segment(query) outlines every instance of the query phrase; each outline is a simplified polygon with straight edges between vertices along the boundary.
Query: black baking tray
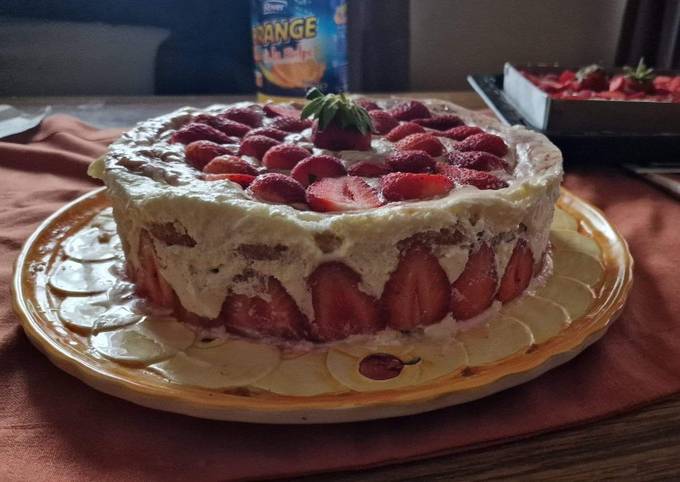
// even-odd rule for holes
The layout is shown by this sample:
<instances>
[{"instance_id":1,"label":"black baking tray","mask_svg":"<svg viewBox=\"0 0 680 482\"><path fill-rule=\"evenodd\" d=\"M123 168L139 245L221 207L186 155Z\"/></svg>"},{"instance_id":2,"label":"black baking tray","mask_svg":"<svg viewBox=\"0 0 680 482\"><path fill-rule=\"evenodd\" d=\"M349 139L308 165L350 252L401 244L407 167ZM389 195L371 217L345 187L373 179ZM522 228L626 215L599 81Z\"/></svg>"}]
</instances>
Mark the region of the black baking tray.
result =
<instances>
[{"instance_id":1,"label":"black baking tray","mask_svg":"<svg viewBox=\"0 0 680 482\"><path fill-rule=\"evenodd\" d=\"M680 158L680 134L661 133L657 134L628 132L622 133L605 133L597 131L569 132L536 129L527 121L503 91L503 74L474 74L467 77L468 82L503 123L510 125L518 124L544 134L562 150L566 162L611 163L615 164L627 162L678 162Z\"/></svg>"}]
</instances>

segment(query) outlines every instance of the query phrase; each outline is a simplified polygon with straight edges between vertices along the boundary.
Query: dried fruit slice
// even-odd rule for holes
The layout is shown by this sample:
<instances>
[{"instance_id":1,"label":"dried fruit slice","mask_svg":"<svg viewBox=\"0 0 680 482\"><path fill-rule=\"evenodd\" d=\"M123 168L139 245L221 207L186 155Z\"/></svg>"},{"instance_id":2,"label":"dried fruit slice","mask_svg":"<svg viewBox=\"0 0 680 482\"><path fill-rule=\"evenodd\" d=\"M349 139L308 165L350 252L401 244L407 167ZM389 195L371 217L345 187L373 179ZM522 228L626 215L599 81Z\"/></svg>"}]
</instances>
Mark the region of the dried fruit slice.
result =
<instances>
[{"instance_id":1,"label":"dried fruit slice","mask_svg":"<svg viewBox=\"0 0 680 482\"><path fill-rule=\"evenodd\" d=\"M456 373L464 368L468 363L468 358L467 353L463 345L456 340L452 340L446 344L425 342L417 342L413 344L414 348L413 355L420 358L421 374L419 382L429 381L447 375Z\"/></svg>"},{"instance_id":2,"label":"dried fruit slice","mask_svg":"<svg viewBox=\"0 0 680 482\"><path fill-rule=\"evenodd\" d=\"M477 327L458 333L457 338L464 346L467 353L469 366L484 366L503 360L513 355L523 353L531 346L534 341L533 335L527 326L514 318L503 316L491 320L487 325Z\"/></svg>"},{"instance_id":3,"label":"dried fruit slice","mask_svg":"<svg viewBox=\"0 0 680 482\"><path fill-rule=\"evenodd\" d=\"M601 280L604 273L604 268L602 264L598 259L587 253L574 251L558 251L553 258L553 270L555 275L565 276L576 279L592 287L596 286Z\"/></svg>"},{"instance_id":4,"label":"dried fruit slice","mask_svg":"<svg viewBox=\"0 0 680 482\"><path fill-rule=\"evenodd\" d=\"M585 236L575 231L569 230L552 230L550 234L550 240L557 251L575 251L588 254L600 260L600 249L596 242L591 238Z\"/></svg>"},{"instance_id":5,"label":"dried fruit slice","mask_svg":"<svg viewBox=\"0 0 680 482\"><path fill-rule=\"evenodd\" d=\"M346 391L346 387L337 382L330 374L326 365L327 352L314 351L292 359L282 360L276 369L257 382L257 387L282 395L295 396L309 396Z\"/></svg>"},{"instance_id":6,"label":"dried fruit slice","mask_svg":"<svg viewBox=\"0 0 680 482\"><path fill-rule=\"evenodd\" d=\"M478 315L491 306L496 292L497 277L495 265L495 255L493 249L487 244L482 244L476 251L470 254L463 271L451 287L451 306L452 316L458 320L465 320Z\"/></svg>"},{"instance_id":7,"label":"dried fruit slice","mask_svg":"<svg viewBox=\"0 0 680 482\"><path fill-rule=\"evenodd\" d=\"M557 208L554 211L554 215L551 227L551 230L563 229L576 231L578 228L578 221L566 212L561 209Z\"/></svg>"},{"instance_id":8,"label":"dried fruit slice","mask_svg":"<svg viewBox=\"0 0 680 482\"><path fill-rule=\"evenodd\" d=\"M359 372L359 365L362 360L337 350L331 349L328 353L326 362L328 370L333 377L341 384L353 390L361 392L388 390L413 385L420 379L421 369L420 363L404 365L400 373L395 377L383 380L374 380L366 377Z\"/></svg>"},{"instance_id":9,"label":"dried fruit slice","mask_svg":"<svg viewBox=\"0 0 680 482\"><path fill-rule=\"evenodd\" d=\"M82 261L100 261L112 259L121 254L121 245L120 238L107 232L103 232L99 229L95 228L91 228L80 231L72 237L68 239L64 246L64 253L71 258Z\"/></svg>"},{"instance_id":10,"label":"dried fruit slice","mask_svg":"<svg viewBox=\"0 0 680 482\"><path fill-rule=\"evenodd\" d=\"M523 322L531 330L536 344L542 343L552 338L561 332L569 323L569 316L566 310L560 305L550 300L540 297L532 295L525 295L503 307L502 312L503 315L515 318Z\"/></svg>"},{"instance_id":11,"label":"dried fruit slice","mask_svg":"<svg viewBox=\"0 0 680 482\"><path fill-rule=\"evenodd\" d=\"M96 293L105 291L115 283L116 279L111 270L115 263L111 262L82 263L71 260L65 260L57 265L49 279L49 283L52 287L65 293L78 294L85 294Z\"/></svg>"},{"instance_id":12,"label":"dried fruit slice","mask_svg":"<svg viewBox=\"0 0 680 482\"><path fill-rule=\"evenodd\" d=\"M536 295L546 298L562 306L568 312L570 321L574 321L584 315L588 310L594 299L594 294L590 288L585 284L577 280L560 276L552 276L545 286L536 291Z\"/></svg>"},{"instance_id":13,"label":"dried fruit slice","mask_svg":"<svg viewBox=\"0 0 680 482\"><path fill-rule=\"evenodd\" d=\"M151 363L171 357L179 351L186 349L194 342L195 334L181 323L174 320L162 319L152 319L148 318L136 324L116 331L102 331L90 337L91 346L100 354L119 363L134 365L142 365Z\"/></svg>"}]
</instances>

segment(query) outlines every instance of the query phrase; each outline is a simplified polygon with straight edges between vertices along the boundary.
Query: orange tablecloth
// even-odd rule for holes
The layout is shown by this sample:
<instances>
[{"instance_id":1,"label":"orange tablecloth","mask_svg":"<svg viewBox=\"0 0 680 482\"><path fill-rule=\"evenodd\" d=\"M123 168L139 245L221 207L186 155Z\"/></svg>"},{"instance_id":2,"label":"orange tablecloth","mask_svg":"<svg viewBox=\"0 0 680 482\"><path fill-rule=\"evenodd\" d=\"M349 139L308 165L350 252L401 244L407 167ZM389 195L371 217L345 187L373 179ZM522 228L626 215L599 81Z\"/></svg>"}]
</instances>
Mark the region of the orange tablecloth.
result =
<instances>
[{"instance_id":1,"label":"orange tablecloth","mask_svg":"<svg viewBox=\"0 0 680 482\"><path fill-rule=\"evenodd\" d=\"M680 263L680 203L645 183L613 169L583 170L567 174L564 185L602 209L628 240L636 261L635 282L626 310L604 338L573 361L529 383L479 401L426 414L390 420L327 426L266 426L201 420L143 408L98 392L57 369L27 341L11 308L9 289L12 265L21 245L40 221L66 202L97 186L84 174L89 160L106 150L104 146L120 133L116 130L98 131L64 115L46 119L39 130L0 143L0 249L3 261L0 270L0 480L215 480L278 477L331 470L354 469L448 453L474 445L496 443L602 418L680 391L680 277L677 270Z\"/></svg>"}]
</instances>

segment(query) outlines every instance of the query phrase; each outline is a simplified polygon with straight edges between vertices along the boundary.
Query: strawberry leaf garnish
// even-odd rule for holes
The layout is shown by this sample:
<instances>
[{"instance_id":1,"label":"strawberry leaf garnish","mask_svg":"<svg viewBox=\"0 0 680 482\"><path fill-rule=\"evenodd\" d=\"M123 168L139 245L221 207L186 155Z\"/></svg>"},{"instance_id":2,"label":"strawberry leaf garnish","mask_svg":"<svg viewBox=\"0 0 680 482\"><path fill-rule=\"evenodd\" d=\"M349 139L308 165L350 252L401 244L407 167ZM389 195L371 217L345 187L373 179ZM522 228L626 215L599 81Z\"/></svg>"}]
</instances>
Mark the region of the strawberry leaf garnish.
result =
<instances>
[{"instance_id":1,"label":"strawberry leaf garnish","mask_svg":"<svg viewBox=\"0 0 680 482\"><path fill-rule=\"evenodd\" d=\"M308 92L306 97L309 101L302 110L301 114L301 118L315 118L318 122L318 127L322 131L332 123L333 123L344 129L356 129L363 135L373 131L373 125L370 117L365 109L343 94L323 94L318 88L312 88Z\"/></svg>"},{"instance_id":2,"label":"strawberry leaf garnish","mask_svg":"<svg viewBox=\"0 0 680 482\"><path fill-rule=\"evenodd\" d=\"M653 69L646 66L644 62L644 58L641 58L638 63L637 67L634 70L632 67L626 66L624 68L624 72L627 77L641 83L647 83L652 81L655 77Z\"/></svg>"}]
</instances>

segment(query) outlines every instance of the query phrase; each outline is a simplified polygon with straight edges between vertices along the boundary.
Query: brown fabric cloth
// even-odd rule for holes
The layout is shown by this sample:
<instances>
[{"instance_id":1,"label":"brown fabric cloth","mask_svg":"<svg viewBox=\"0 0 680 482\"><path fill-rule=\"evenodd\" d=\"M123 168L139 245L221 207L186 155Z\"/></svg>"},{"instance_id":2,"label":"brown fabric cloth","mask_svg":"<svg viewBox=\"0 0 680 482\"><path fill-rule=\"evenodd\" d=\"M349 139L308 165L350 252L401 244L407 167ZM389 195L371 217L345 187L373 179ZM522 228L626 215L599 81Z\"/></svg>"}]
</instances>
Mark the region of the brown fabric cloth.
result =
<instances>
[{"instance_id":1,"label":"brown fabric cloth","mask_svg":"<svg viewBox=\"0 0 680 482\"><path fill-rule=\"evenodd\" d=\"M678 227L680 204L651 186L613 169L573 172L566 176L566 186L601 208L628 240L636 260L635 284L628 305L608 334L576 359L531 382L476 402L430 413L396 419L328 426L267 426L202 420L143 408L96 391L56 368L27 341L11 308L9 289L12 264L23 241L43 219L64 203L96 186L84 174L89 159L100 154L118 131L97 131L71 118L56 116L46 119L38 131L19 138L28 145L0 142L0 252L2 256L0 302L0 480L219 480L281 477L340 469L355 469L449 453L463 448L506 441L599 419L680 391L680 297Z\"/></svg>"}]
</instances>

